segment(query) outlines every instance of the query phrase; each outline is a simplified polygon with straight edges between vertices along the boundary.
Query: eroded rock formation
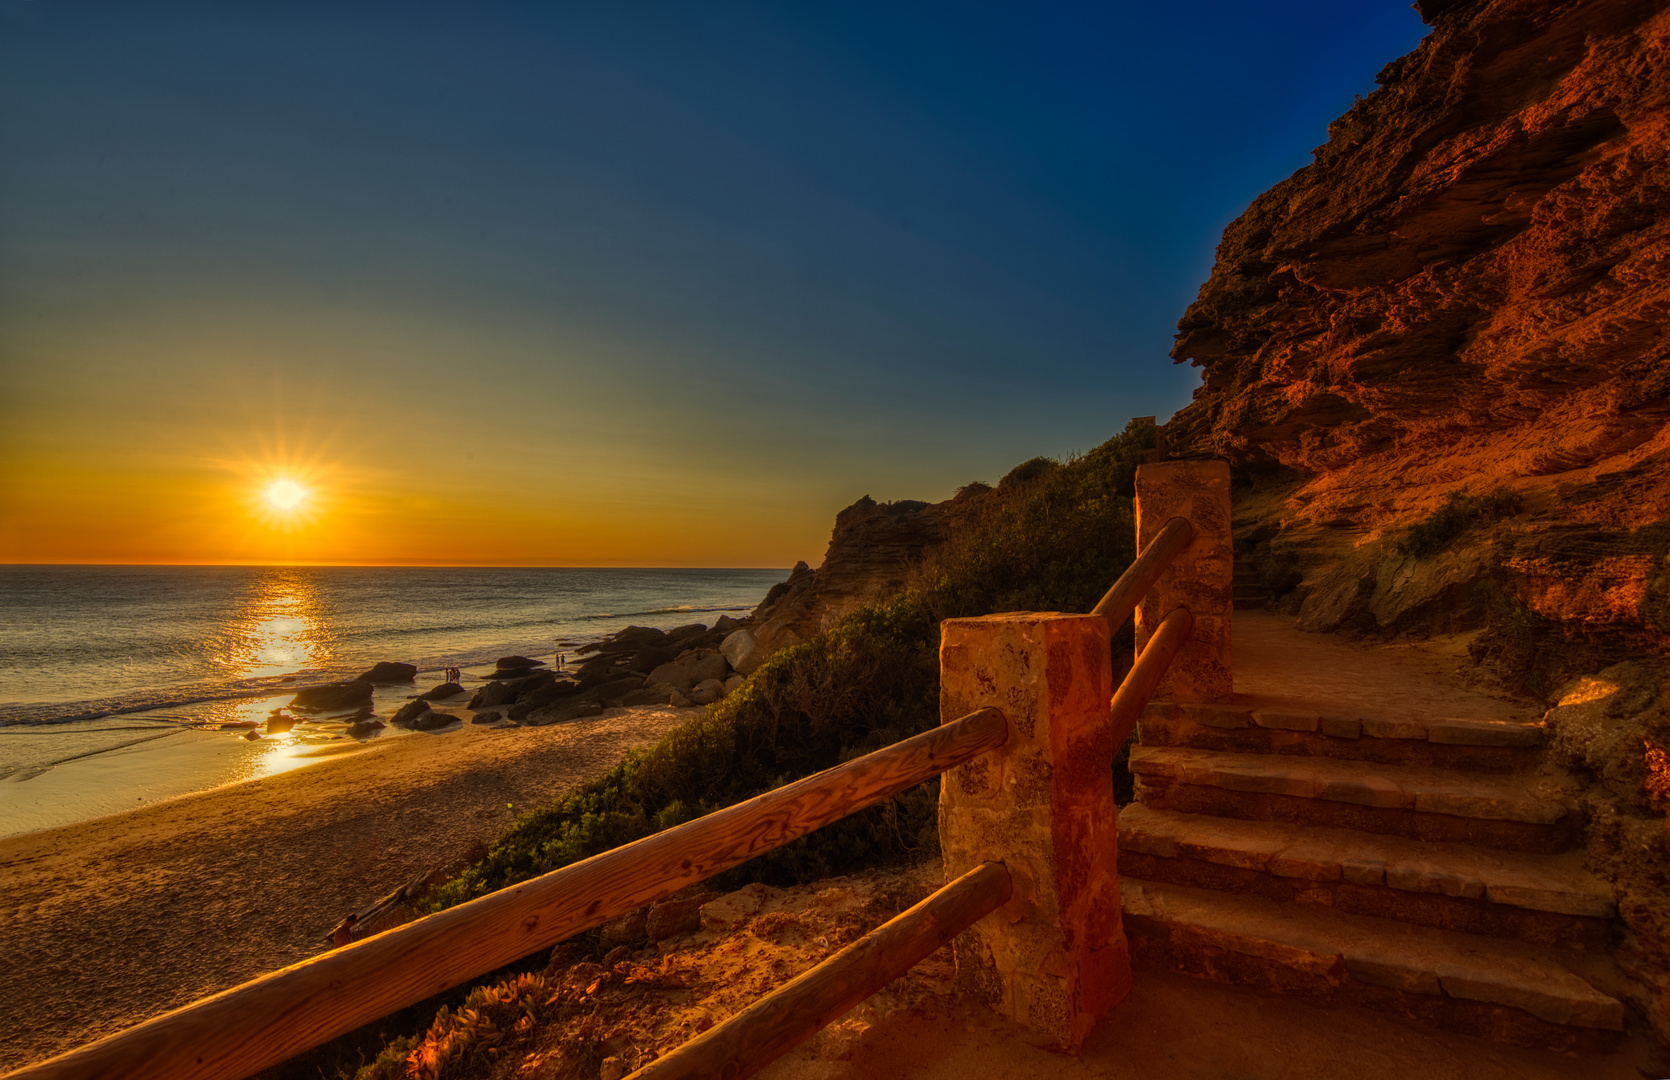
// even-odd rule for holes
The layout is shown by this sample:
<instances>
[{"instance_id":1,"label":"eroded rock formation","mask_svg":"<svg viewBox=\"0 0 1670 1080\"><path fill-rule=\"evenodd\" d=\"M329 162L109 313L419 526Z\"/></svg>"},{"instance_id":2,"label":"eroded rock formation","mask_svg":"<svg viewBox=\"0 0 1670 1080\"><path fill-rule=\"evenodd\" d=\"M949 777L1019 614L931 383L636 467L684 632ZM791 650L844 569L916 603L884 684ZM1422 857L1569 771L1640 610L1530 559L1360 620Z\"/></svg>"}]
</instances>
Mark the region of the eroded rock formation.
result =
<instances>
[{"instance_id":1,"label":"eroded rock formation","mask_svg":"<svg viewBox=\"0 0 1670 1080\"><path fill-rule=\"evenodd\" d=\"M823 563L815 570L800 562L787 581L773 588L752 615L751 634L767 652L808 639L849 612L899 592L904 586L911 563L943 537L946 523L955 510L955 500L934 504L911 501L878 503L866 495L839 513Z\"/></svg>"},{"instance_id":2,"label":"eroded rock formation","mask_svg":"<svg viewBox=\"0 0 1670 1080\"><path fill-rule=\"evenodd\" d=\"M1549 701L1550 769L1583 780L1588 865L1618 892L1620 990L1670 1046L1670 953L1663 888L1670 879L1664 812L1670 804L1670 685L1661 656L1670 653L1670 8L1656 0L1428 0L1418 5L1434 30L1416 51L1382 70L1379 88L1332 125L1312 164L1258 198L1225 233L1212 276L1180 322L1174 358L1204 367L1204 385L1165 430L1172 453L1224 456L1237 468L1237 557L1266 567L1265 583L1309 629L1395 633L1483 629L1470 650ZM1436 529L1434 513L1463 492L1476 512Z\"/></svg>"},{"instance_id":3,"label":"eroded rock formation","mask_svg":"<svg viewBox=\"0 0 1670 1080\"><path fill-rule=\"evenodd\" d=\"M1225 233L1212 276L1181 321L1174 357L1204 367L1204 385L1166 429L1173 452L1227 456L1249 481L1238 497L1241 531L1265 560L1288 553L1306 576L1290 601L1317 630L1354 625L1373 630L1465 629L1507 619L1558 627L1565 648L1578 639L1660 651L1670 644L1670 25L1670 10L1655 0L1431 0L1419 6L1434 29L1417 50L1382 70L1378 89L1334 123L1314 162L1260 197ZM1400 552L1396 541L1455 490L1482 493L1501 486L1520 496L1518 514L1420 559Z\"/></svg>"}]
</instances>

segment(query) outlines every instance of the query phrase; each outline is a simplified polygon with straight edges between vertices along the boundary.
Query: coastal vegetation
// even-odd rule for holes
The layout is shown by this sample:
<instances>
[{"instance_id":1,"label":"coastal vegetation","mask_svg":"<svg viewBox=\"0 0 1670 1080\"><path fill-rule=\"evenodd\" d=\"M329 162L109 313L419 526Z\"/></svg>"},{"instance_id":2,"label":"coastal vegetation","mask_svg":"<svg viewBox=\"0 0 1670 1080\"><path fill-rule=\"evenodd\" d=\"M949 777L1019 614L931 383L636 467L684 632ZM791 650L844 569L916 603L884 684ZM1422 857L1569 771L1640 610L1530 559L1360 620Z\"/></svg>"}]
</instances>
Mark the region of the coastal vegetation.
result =
<instances>
[{"instance_id":1,"label":"coastal vegetation","mask_svg":"<svg viewBox=\"0 0 1670 1080\"><path fill-rule=\"evenodd\" d=\"M1475 495L1465 491L1450 492L1438 508L1412 526L1399 544L1400 551L1418 558L1425 558L1439 553L1472 528L1511 517L1520 509L1520 497L1510 489L1499 487L1481 495Z\"/></svg>"},{"instance_id":2,"label":"coastal vegetation","mask_svg":"<svg viewBox=\"0 0 1670 1080\"><path fill-rule=\"evenodd\" d=\"M431 894L429 908L439 909L555 869L752 796L925 730L937 723L939 620L1009 610L1088 610L1133 557L1132 491L1136 466L1153 443L1153 426L1134 424L1112 440L1064 462L1035 458L1012 471L994 488L972 484L958 496L965 503L943 540L927 552L899 593L851 614L805 643L781 651L751 675L738 690L573 795L525 814L493 843L485 856ZM934 851L937 785L928 783L766 855L726 875L725 885L757 880L786 885Z\"/></svg>"}]
</instances>

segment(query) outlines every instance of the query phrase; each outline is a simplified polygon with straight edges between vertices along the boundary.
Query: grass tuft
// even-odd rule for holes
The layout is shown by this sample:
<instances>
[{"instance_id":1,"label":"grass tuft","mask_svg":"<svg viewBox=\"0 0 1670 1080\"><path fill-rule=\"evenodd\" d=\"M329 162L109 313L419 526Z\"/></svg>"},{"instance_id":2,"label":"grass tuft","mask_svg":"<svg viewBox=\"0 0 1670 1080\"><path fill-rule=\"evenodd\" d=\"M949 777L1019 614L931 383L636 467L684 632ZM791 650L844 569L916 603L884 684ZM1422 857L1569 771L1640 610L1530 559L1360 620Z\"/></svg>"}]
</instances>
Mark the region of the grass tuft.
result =
<instances>
[{"instance_id":1,"label":"grass tuft","mask_svg":"<svg viewBox=\"0 0 1670 1080\"><path fill-rule=\"evenodd\" d=\"M1417 558L1427 558L1442 551L1463 534L1478 525L1490 523L1514 516L1519 511L1521 500L1519 495L1503 486L1482 495L1473 495L1464 491L1450 492L1442 505L1426 518L1414 525L1399 543L1399 551Z\"/></svg>"}]
</instances>

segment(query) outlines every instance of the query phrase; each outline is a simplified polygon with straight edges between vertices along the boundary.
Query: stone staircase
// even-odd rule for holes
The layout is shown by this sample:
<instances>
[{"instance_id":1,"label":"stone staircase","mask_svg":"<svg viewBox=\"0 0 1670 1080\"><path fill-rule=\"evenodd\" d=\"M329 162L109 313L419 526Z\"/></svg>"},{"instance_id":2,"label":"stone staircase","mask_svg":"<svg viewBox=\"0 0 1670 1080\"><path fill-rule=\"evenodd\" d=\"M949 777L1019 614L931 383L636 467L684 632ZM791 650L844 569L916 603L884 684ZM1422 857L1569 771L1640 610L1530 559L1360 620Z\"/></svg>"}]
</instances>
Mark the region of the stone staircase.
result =
<instances>
[{"instance_id":1,"label":"stone staircase","mask_svg":"<svg viewBox=\"0 0 1670 1080\"><path fill-rule=\"evenodd\" d=\"M1235 563L1233 575L1233 608L1238 610L1262 608L1268 599L1267 592L1263 582L1262 571L1255 566L1248 565L1238 558Z\"/></svg>"},{"instance_id":2,"label":"stone staircase","mask_svg":"<svg viewBox=\"0 0 1670 1080\"><path fill-rule=\"evenodd\" d=\"M1543 1049L1597 1053L1613 1047L1624 1028L1622 1003L1595 986L1609 986L1613 899L1608 887L1582 870L1581 823L1560 795L1533 778L1544 733L1539 725L1498 720L1418 718L1389 709L1387 720L1309 711L1288 701L1278 707L1238 694L1232 705L1152 703L1141 720L1130 760L1138 801L1121 811L1117 833L1125 923L1135 966L1242 984L1313 1000L1371 1007L1446 1029Z\"/></svg>"}]
</instances>

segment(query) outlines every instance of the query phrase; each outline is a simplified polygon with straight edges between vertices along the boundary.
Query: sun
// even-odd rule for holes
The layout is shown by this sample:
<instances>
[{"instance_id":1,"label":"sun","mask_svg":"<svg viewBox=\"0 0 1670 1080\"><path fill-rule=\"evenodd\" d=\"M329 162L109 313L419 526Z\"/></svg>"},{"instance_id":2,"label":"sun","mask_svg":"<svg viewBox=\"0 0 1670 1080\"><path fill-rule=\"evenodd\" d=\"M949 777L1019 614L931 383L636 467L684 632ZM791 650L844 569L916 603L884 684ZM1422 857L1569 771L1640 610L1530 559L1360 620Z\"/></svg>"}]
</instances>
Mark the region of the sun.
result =
<instances>
[{"instance_id":1,"label":"sun","mask_svg":"<svg viewBox=\"0 0 1670 1080\"><path fill-rule=\"evenodd\" d=\"M264 491L264 496L267 502L276 509L287 511L294 510L306 500L310 493L308 489L295 481L287 478L281 478L272 482Z\"/></svg>"}]
</instances>

